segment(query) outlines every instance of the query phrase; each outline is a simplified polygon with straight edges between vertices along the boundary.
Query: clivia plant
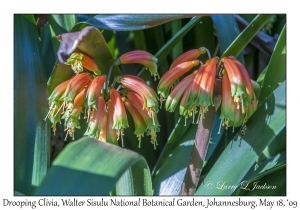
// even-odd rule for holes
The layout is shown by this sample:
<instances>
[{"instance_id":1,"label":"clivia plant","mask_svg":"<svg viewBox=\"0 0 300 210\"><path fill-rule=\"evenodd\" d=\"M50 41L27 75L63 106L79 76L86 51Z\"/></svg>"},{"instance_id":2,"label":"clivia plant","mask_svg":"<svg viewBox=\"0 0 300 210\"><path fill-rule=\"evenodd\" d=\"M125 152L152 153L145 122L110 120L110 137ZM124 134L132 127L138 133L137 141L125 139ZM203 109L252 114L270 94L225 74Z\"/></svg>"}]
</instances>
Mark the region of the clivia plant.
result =
<instances>
[{"instance_id":1,"label":"clivia plant","mask_svg":"<svg viewBox=\"0 0 300 210\"><path fill-rule=\"evenodd\" d=\"M285 139L286 124L285 117L286 60L285 56L286 34L284 15L259 15L255 16L221 15L192 16L188 15L51 15L44 16L25 15L15 15L15 46L21 46L15 53L15 90L14 182L16 194L33 195L286 195L285 168L286 164ZM269 186L267 190L253 189L259 183ZM55 156L57 145L63 145ZM30 93L30 98L25 98Z\"/></svg>"}]
</instances>

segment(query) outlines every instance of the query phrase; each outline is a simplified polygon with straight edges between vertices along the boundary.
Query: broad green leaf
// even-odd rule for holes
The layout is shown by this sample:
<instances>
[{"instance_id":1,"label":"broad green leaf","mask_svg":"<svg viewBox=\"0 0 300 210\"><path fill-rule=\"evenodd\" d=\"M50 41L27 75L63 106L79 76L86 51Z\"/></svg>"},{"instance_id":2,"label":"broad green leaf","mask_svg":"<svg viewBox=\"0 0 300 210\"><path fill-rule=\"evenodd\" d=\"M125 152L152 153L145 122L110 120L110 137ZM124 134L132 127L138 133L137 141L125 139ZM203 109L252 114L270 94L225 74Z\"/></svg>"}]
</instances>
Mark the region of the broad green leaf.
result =
<instances>
[{"instance_id":1,"label":"broad green leaf","mask_svg":"<svg viewBox=\"0 0 300 210\"><path fill-rule=\"evenodd\" d=\"M262 83L261 91L258 104L262 103L273 91L275 89L286 79L286 27L284 27L279 37L275 47L268 66L266 72L262 72L266 75L264 75L264 79Z\"/></svg>"},{"instance_id":2,"label":"broad green leaf","mask_svg":"<svg viewBox=\"0 0 300 210\"><path fill-rule=\"evenodd\" d=\"M285 25L279 37L270 60L269 64L260 75L258 79L259 84L262 86L261 91L259 97L258 104L261 104L262 102L271 92L273 90L281 84L286 78L286 28ZM264 149L263 154L259 158L259 160L272 156L276 154L285 150L286 141L285 134L278 136L275 141L274 141Z\"/></svg>"},{"instance_id":3,"label":"broad green leaf","mask_svg":"<svg viewBox=\"0 0 300 210\"><path fill-rule=\"evenodd\" d=\"M50 151L50 131L49 124L43 119L46 117L48 109L46 82L46 74L41 55L41 48L37 29L35 25L22 15L14 15L14 46L16 46L14 53L14 190L27 195L31 195L36 187L38 186L46 174L49 165Z\"/></svg>"},{"instance_id":4,"label":"broad green leaf","mask_svg":"<svg viewBox=\"0 0 300 210\"><path fill-rule=\"evenodd\" d=\"M286 82L283 82L267 99L256 111L246 124L247 129L244 135L238 133L226 148L220 157L207 175L195 194L196 195L231 195L235 189L231 187L224 189L219 189L223 182L227 186L238 186L253 164L264 149L286 126L286 121L285 117L286 113Z\"/></svg>"},{"instance_id":5,"label":"broad green leaf","mask_svg":"<svg viewBox=\"0 0 300 210\"><path fill-rule=\"evenodd\" d=\"M246 194L243 195L248 196L286 196L286 167L285 167L281 169L264 177L258 181L252 183L247 187L248 189ZM260 185L262 187L266 187L266 189L259 189Z\"/></svg>"},{"instance_id":6,"label":"broad green leaf","mask_svg":"<svg viewBox=\"0 0 300 210\"><path fill-rule=\"evenodd\" d=\"M109 69L111 65L114 61L114 59L111 53L107 44L99 30L93 27L87 27L83 29L85 33L80 35L81 34L74 34L74 41L78 42L80 39L80 43L71 51L68 47L63 53L65 58L69 54L71 54L75 49L87 55L93 59L96 63L102 74L108 74ZM70 78L74 74L70 66L57 61L51 76L48 82L48 90L50 95L53 90L57 85L66 80ZM118 66L114 66L112 75L111 82L115 76L121 74ZM72 33L69 34L72 35Z\"/></svg>"},{"instance_id":7,"label":"broad green leaf","mask_svg":"<svg viewBox=\"0 0 300 210\"><path fill-rule=\"evenodd\" d=\"M51 32L49 24L47 24L40 28L40 35L42 51L42 55L46 71L47 80L49 78L53 69L53 67L56 61L56 51L55 53L53 47L52 43Z\"/></svg>"},{"instance_id":8,"label":"broad green leaf","mask_svg":"<svg viewBox=\"0 0 300 210\"><path fill-rule=\"evenodd\" d=\"M257 17L253 19L253 20L239 35L226 50L223 54L223 56L230 56L232 55L239 58L239 54L243 51L246 46L253 38L259 31L268 21L272 16L273 15L257 15Z\"/></svg>"},{"instance_id":9,"label":"broad green leaf","mask_svg":"<svg viewBox=\"0 0 300 210\"><path fill-rule=\"evenodd\" d=\"M238 36L240 33L238 26L235 19L233 15L212 15L211 17L213 21L216 31L218 39L220 46L220 50L222 54L223 54ZM239 53L236 55L237 59L244 63L244 60L243 55L237 56Z\"/></svg>"},{"instance_id":10,"label":"broad green leaf","mask_svg":"<svg viewBox=\"0 0 300 210\"><path fill-rule=\"evenodd\" d=\"M163 24L170 21L178 19L187 18L193 17L195 15L187 14L182 15L174 14L128 14L115 14L113 15L108 14L104 15L97 15L91 18L84 22L93 26L96 27L103 29L121 31L127 31L142 30Z\"/></svg>"},{"instance_id":11,"label":"broad green leaf","mask_svg":"<svg viewBox=\"0 0 300 210\"><path fill-rule=\"evenodd\" d=\"M59 44L56 37L61 34L70 32L72 28L73 27L74 27L77 22L76 16L73 14L55 14L47 16L51 32L52 38L53 48L55 52L58 50Z\"/></svg>"},{"instance_id":12,"label":"broad green leaf","mask_svg":"<svg viewBox=\"0 0 300 210\"><path fill-rule=\"evenodd\" d=\"M54 161L45 179L35 193L35 195L68 195L72 196L79 195L84 195L88 196L97 195L109 195L116 185L117 185L116 191L118 195L152 195L152 187L150 171L144 158L136 153L122 148L87 137L84 137L67 145Z\"/></svg>"},{"instance_id":13,"label":"broad green leaf","mask_svg":"<svg viewBox=\"0 0 300 210\"><path fill-rule=\"evenodd\" d=\"M286 129L284 129L270 144L266 147L258 160L260 162L265 159L268 158L270 158L279 153L286 151Z\"/></svg>"},{"instance_id":14,"label":"broad green leaf","mask_svg":"<svg viewBox=\"0 0 300 210\"><path fill-rule=\"evenodd\" d=\"M267 159L262 162L254 164L246 175L243 179L245 184L244 187L240 186L233 194L234 195L242 195L248 192L247 188L251 190L250 186L253 186L255 182L256 182L263 177L269 174L271 174L285 167L286 167L286 153L285 151L281 153L279 153L275 156ZM250 187L245 187L247 185ZM242 189L242 188L246 188L247 189Z\"/></svg>"}]
</instances>

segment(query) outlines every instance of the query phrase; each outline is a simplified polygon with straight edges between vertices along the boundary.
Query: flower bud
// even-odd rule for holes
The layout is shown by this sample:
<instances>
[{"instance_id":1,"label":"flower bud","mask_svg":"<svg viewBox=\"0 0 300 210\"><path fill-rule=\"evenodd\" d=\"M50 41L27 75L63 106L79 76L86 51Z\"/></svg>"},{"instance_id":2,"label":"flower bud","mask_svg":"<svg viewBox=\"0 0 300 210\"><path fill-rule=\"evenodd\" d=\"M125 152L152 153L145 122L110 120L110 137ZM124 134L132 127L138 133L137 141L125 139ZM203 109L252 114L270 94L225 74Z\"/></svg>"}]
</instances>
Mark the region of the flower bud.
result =
<instances>
[{"instance_id":1,"label":"flower bud","mask_svg":"<svg viewBox=\"0 0 300 210\"><path fill-rule=\"evenodd\" d=\"M72 102L76 95L90 82L91 78L89 74L87 73L82 73L73 77L68 84L68 85L65 92L61 97L60 100L70 101Z\"/></svg>"},{"instance_id":2,"label":"flower bud","mask_svg":"<svg viewBox=\"0 0 300 210\"><path fill-rule=\"evenodd\" d=\"M75 52L71 54L67 61L67 64L72 66L71 67L76 74L80 73L83 71L83 67L93 72L97 75L100 75L101 72L98 69L98 67L96 63L88 56L81 53Z\"/></svg>"},{"instance_id":3,"label":"flower bud","mask_svg":"<svg viewBox=\"0 0 300 210\"><path fill-rule=\"evenodd\" d=\"M105 102L102 96L101 96L99 97L98 98L98 104L97 102L98 109L93 111L93 113L89 120L88 126L87 130L84 135L87 135L94 138L99 138L100 136L101 127L103 126L103 118L105 111Z\"/></svg>"},{"instance_id":4,"label":"flower bud","mask_svg":"<svg viewBox=\"0 0 300 210\"><path fill-rule=\"evenodd\" d=\"M195 60L202 54L204 54L206 52L206 48L202 47L201 47L197 49L193 49L188 51L184 53L174 60L175 61L171 64L170 69L171 69L176 66L184 62Z\"/></svg>"},{"instance_id":5,"label":"flower bud","mask_svg":"<svg viewBox=\"0 0 300 210\"><path fill-rule=\"evenodd\" d=\"M124 54L119 57L115 62L117 65L122 64L127 64L136 63L141 64L147 67L149 70L151 74L151 75L158 76L157 71L157 66L156 64L158 60L156 57L149 53L145 51L141 50L134 50L136 51L131 51Z\"/></svg>"},{"instance_id":6,"label":"flower bud","mask_svg":"<svg viewBox=\"0 0 300 210\"><path fill-rule=\"evenodd\" d=\"M164 98L166 98L168 94L170 89L177 79L181 76L186 73L195 66L196 66L200 63L199 62L198 60L194 60L192 61L188 61L175 66L175 67L166 72L162 77L159 82L157 89L159 94Z\"/></svg>"}]
</instances>

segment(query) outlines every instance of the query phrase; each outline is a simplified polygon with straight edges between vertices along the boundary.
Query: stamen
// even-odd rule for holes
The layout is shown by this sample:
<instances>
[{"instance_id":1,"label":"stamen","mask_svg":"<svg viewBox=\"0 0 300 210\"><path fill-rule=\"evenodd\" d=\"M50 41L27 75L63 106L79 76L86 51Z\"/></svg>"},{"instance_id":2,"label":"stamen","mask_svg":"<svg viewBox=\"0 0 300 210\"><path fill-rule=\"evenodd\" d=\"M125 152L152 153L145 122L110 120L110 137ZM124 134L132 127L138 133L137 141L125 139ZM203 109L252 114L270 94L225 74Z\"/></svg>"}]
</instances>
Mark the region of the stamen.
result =
<instances>
[{"instance_id":1,"label":"stamen","mask_svg":"<svg viewBox=\"0 0 300 210\"><path fill-rule=\"evenodd\" d=\"M49 110L44 120L46 120L50 114L50 113L53 109L54 102L52 102L49 108Z\"/></svg>"},{"instance_id":2,"label":"stamen","mask_svg":"<svg viewBox=\"0 0 300 210\"><path fill-rule=\"evenodd\" d=\"M88 107L88 111L87 122L89 121L90 117L90 107Z\"/></svg>"},{"instance_id":3,"label":"stamen","mask_svg":"<svg viewBox=\"0 0 300 210\"><path fill-rule=\"evenodd\" d=\"M194 122L195 116L194 118L195 115L193 111L192 110L193 115L192 113L193 117L193 119L192 123L195 124Z\"/></svg>"},{"instance_id":4,"label":"stamen","mask_svg":"<svg viewBox=\"0 0 300 210\"><path fill-rule=\"evenodd\" d=\"M194 125L195 115L198 111L197 112L197 107L194 105L192 105L191 109L191 113L193 117L193 122L192 122ZM201 108L200 107L200 109L201 109Z\"/></svg>"},{"instance_id":5,"label":"stamen","mask_svg":"<svg viewBox=\"0 0 300 210\"><path fill-rule=\"evenodd\" d=\"M124 136L123 132L123 128L121 131L121 134L119 135L121 135L122 147L126 147L124 145L123 138L123 134Z\"/></svg>"},{"instance_id":6,"label":"stamen","mask_svg":"<svg viewBox=\"0 0 300 210\"><path fill-rule=\"evenodd\" d=\"M84 118L85 119L87 119L86 113L87 111L87 107L85 107ZM88 121L87 120L87 122L88 122Z\"/></svg>"},{"instance_id":7,"label":"stamen","mask_svg":"<svg viewBox=\"0 0 300 210\"><path fill-rule=\"evenodd\" d=\"M152 128L150 132L151 138L151 143L154 144L154 150L156 150L156 133L155 129Z\"/></svg>"},{"instance_id":8,"label":"stamen","mask_svg":"<svg viewBox=\"0 0 300 210\"><path fill-rule=\"evenodd\" d=\"M222 120L221 120L218 132L218 134L221 134L221 132Z\"/></svg>"},{"instance_id":9,"label":"stamen","mask_svg":"<svg viewBox=\"0 0 300 210\"><path fill-rule=\"evenodd\" d=\"M243 97L241 100L242 110L243 115L245 113L243 101Z\"/></svg>"},{"instance_id":10,"label":"stamen","mask_svg":"<svg viewBox=\"0 0 300 210\"><path fill-rule=\"evenodd\" d=\"M160 100L159 98L160 102L160 109L162 109L162 107L163 101L167 100L161 96L163 95L160 95Z\"/></svg>"},{"instance_id":11,"label":"stamen","mask_svg":"<svg viewBox=\"0 0 300 210\"><path fill-rule=\"evenodd\" d=\"M197 122L196 123L198 124L200 120L201 114L201 106L199 112L197 119Z\"/></svg>"},{"instance_id":12,"label":"stamen","mask_svg":"<svg viewBox=\"0 0 300 210\"><path fill-rule=\"evenodd\" d=\"M55 136L56 130L56 123L52 124L51 128L52 128L54 134Z\"/></svg>"},{"instance_id":13,"label":"stamen","mask_svg":"<svg viewBox=\"0 0 300 210\"><path fill-rule=\"evenodd\" d=\"M69 132L69 130L68 130L65 137L64 141L67 141L67 137Z\"/></svg>"},{"instance_id":14,"label":"stamen","mask_svg":"<svg viewBox=\"0 0 300 210\"><path fill-rule=\"evenodd\" d=\"M55 117L59 112L62 107L63 111L65 106L65 100L63 103L57 111L55 115L52 117Z\"/></svg>"}]
</instances>

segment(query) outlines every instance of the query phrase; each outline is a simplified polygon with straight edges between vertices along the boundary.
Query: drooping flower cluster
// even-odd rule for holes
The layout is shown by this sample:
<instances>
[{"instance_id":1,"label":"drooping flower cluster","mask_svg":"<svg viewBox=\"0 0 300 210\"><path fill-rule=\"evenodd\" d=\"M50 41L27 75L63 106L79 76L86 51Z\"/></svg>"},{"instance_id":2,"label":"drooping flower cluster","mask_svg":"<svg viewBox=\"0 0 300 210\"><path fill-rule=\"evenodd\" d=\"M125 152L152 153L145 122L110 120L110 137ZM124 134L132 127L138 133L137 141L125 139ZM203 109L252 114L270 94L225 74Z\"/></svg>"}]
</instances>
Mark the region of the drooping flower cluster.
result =
<instances>
[{"instance_id":1,"label":"drooping flower cluster","mask_svg":"<svg viewBox=\"0 0 300 210\"><path fill-rule=\"evenodd\" d=\"M170 68L162 77L158 85L158 92L160 95L160 102L166 100L165 107L167 111L174 112L177 105L180 101L179 113L186 118L193 116L193 122L195 122L195 114L199 112L197 123L198 123L201 115L204 118L209 106L214 106L214 92L215 80L217 73L217 68L223 64L224 68L222 72L223 77L222 84L222 100L221 113L220 117L224 126L225 124L227 130L230 126L235 127L243 125L255 111L257 107L256 102L256 97L252 85L257 86L258 84L251 80L247 71L241 62L232 56L222 58L214 57L209 59L203 64L197 58L202 54L208 51L204 48L199 48L188 51L177 58L172 64ZM177 80L199 64L198 70L193 70L193 72L184 77L178 84L175 84Z\"/></svg>"},{"instance_id":2,"label":"drooping flower cluster","mask_svg":"<svg viewBox=\"0 0 300 210\"><path fill-rule=\"evenodd\" d=\"M123 142L124 129L129 128L125 106L133 118L135 126L135 133L139 141L139 145L144 134L151 136L151 141L156 148L156 132L158 132L160 127L156 115L158 111L158 97L153 89L149 86L140 78L132 75L125 75L116 77L113 84L120 83L118 88L111 86L107 89L104 88L109 79L105 75L101 75L96 63L86 55L77 52L72 54L68 60L67 65L70 65L76 74L68 80L58 85L53 91L49 98L49 102L50 108L46 118L50 119L54 133L55 133L57 122L61 123L61 119L64 119L65 129L68 135L74 139L74 133L76 129L80 129L80 119L83 112L88 125L85 135L104 141L117 144L117 140L122 139L122 146ZM152 55L143 51L135 51L132 58L129 53L119 58L120 63L113 63L118 65L125 62L138 62L147 65L152 74L156 75L157 69L156 65L157 59ZM86 69L94 73L88 73L83 70ZM155 64L155 68L150 65L151 62Z\"/></svg>"},{"instance_id":3,"label":"drooping flower cluster","mask_svg":"<svg viewBox=\"0 0 300 210\"><path fill-rule=\"evenodd\" d=\"M206 48L200 48L191 50L178 57L172 64L169 70L163 76L160 81L158 85L158 92L161 97L161 101L165 100L167 97L165 107L167 111L174 112L177 105L181 98L180 107L180 114L187 118L193 116L193 122L195 122L195 114L199 112L197 123L201 114L203 117L205 113L208 109L208 106L213 105L213 96L214 82L216 74L216 65L218 61L217 57L208 60L196 70L187 76L176 85L174 89L173 88L168 96L169 91L174 85L176 81L183 75L189 71L194 67L203 63L196 59L202 54L206 52Z\"/></svg>"},{"instance_id":4,"label":"drooping flower cluster","mask_svg":"<svg viewBox=\"0 0 300 210\"><path fill-rule=\"evenodd\" d=\"M230 56L220 59L224 66L224 70L222 72L223 77L222 82L222 103L220 119L221 119L226 127L226 129L231 126L236 127L242 125L247 121L257 108L256 96L253 89L253 85L258 85L253 81L251 80L249 75L246 69L241 62L239 62L234 56Z\"/></svg>"}]
</instances>

